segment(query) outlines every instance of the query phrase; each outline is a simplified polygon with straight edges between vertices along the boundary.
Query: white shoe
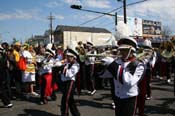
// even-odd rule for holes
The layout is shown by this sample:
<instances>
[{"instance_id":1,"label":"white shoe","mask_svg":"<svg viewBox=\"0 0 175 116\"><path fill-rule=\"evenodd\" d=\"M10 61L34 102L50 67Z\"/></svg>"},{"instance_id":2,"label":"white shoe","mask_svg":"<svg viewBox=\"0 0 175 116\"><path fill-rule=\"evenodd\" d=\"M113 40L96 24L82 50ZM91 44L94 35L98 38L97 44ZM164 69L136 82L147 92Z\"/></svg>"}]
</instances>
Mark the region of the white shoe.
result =
<instances>
[{"instance_id":1,"label":"white shoe","mask_svg":"<svg viewBox=\"0 0 175 116\"><path fill-rule=\"evenodd\" d=\"M91 91L86 92L89 94L91 94Z\"/></svg>"},{"instance_id":2,"label":"white shoe","mask_svg":"<svg viewBox=\"0 0 175 116\"><path fill-rule=\"evenodd\" d=\"M39 94L35 92L32 92L31 95L35 96L39 96Z\"/></svg>"},{"instance_id":3,"label":"white shoe","mask_svg":"<svg viewBox=\"0 0 175 116\"><path fill-rule=\"evenodd\" d=\"M93 90L91 93L91 95L94 95L96 91L97 90Z\"/></svg>"},{"instance_id":4,"label":"white shoe","mask_svg":"<svg viewBox=\"0 0 175 116\"><path fill-rule=\"evenodd\" d=\"M168 85L171 81L169 78L167 81Z\"/></svg>"},{"instance_id":5,"label":"white shoe","mask_svg":"<svg viewBox=\"0 0 175 116\"><path fill-rule=\"evenodd\" d=\"M10 108L14 105L11 103L10 104L3 106L6 108Z\"/></svg>"},{"instance_id":6,"label":"white shoe","mask_svg":"<svg viewBox=\"0 0 175 116\"><path fill-rule=\"evenodd\" d=\"M148 97L146 97L146 100L148 100L152 99L152 96Z\"/></svg>"},{"instance_id":7,"label":"white shoe","mask_svg":"<svg viewBox=\"0 0 175 116\"><path fill-rule=\"evenodd\" d=\"M115 109L115 103L112 103L112 108Z\"/></svg>"},{"instance_id":8,"label":"white shoe","mask_svg":"<svg viewBox=\"0 0 175 116\"><path fill-rule=\"evenodd\" d=\"M116 106L114 105L112 107L114 110Z\"/></svg>"}]
</instances>

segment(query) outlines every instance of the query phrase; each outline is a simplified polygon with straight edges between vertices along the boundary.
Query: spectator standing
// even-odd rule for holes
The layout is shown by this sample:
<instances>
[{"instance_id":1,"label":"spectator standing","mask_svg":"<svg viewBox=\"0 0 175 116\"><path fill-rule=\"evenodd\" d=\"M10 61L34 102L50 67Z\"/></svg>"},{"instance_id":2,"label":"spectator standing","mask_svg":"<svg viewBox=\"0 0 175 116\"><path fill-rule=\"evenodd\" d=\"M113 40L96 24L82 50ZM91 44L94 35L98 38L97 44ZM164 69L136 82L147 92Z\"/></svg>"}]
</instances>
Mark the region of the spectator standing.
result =
<instances>
[{"instance_id":1,"label":"spectator standing","mask_svg":"<svg viewBox=\"0 0 175 116\"><path fill-rule=\"evenodd\" d=\"M1 47L3 46L0 45L0 75L1 73L0 78L0 84L1 98L4 105L4 107L9 108L13 106L13 104L11 102L11 95L10 86L9 71L8 73L9 69L8 70L9 66L9 62L8 61L6 52L2 51L5 49Z\"/></svg>"},{"instance_id":2,"label":"spectator standing","mask_svg":"<svg viewBox=\"0 0 175 116\"><path fill-rule=\"evenodd\" d=\"M29 98L31 96L29 95L36 96L40 95L35 92L34 91L35 75L35 69L36 63L34 57L34 53L33 55L31 49L29 52L29 47L31 47L27 44L24 44L23 47L24 50L22 51L22 55L21 57L25 58L26 64L26 69L22 71L22 81L25 85L25 90L26 88L27 96L25 97Z\"/></svg>"}]
</instances>

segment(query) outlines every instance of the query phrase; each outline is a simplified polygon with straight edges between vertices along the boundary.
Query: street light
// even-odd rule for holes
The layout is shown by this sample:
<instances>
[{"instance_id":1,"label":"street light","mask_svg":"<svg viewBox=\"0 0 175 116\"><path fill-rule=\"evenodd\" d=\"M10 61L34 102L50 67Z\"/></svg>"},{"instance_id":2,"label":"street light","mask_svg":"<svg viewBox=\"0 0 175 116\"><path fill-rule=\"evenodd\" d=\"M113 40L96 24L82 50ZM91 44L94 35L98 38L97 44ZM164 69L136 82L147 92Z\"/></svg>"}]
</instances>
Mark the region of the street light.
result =
<instances>
[{"instance_id":1,"label":"street light","mask_svg":"<svg viewBox=\"0 0 175 116\"><path fill-rule=\"evenodd\" d=\"M107 13L96 11L90 10L82 9L82 6L80 5L71 5L72 10L73 9L85 11L96 13L101 14L112 16L116 16L113 14Z\"/></svg>"},{"instance_id":2,"label":"street light","mask_svg":"<svg viewBox=\"0 0 175 116\"><path fill-rule=\"evenodd\" d=\"M102 12L90 10L82 9L82 6L80 5L71 5L72 10L73 9L85 11L90 12L101 14L105 15L114 16L115 17L115 25L117 25L117 13L116 11L115 15L113 14Z\"/></svg>"},{"instance_id":3,"label":"street light","mask_svg":"<svg viewBox=\"0 0 175 116\"><path fill-rule=\"evenodd\" d=\"M81 9L83 7L80 5L71 5L71 8L74 9Z\"/></svg>"}]
</instances>

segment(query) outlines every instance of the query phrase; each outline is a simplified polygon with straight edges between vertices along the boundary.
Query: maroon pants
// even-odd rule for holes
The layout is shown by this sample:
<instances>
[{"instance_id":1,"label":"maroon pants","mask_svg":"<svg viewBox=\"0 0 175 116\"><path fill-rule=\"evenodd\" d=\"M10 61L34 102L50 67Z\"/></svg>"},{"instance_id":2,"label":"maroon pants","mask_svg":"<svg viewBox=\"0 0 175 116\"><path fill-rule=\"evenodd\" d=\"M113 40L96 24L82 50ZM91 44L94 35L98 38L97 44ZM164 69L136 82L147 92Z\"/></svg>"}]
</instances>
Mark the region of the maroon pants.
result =
<instances>
[{"instance_id":1,"label":"maroon pants","mask_svg":"<svg viewBox=\"0 0 175 116\"><path fill-rule=\"evenodd\" d=\"M139 116L144 116L144 110L145 104L146 90L146 77L147 79L146 75L145 75L139 84L139 86L140 92L137 98L138 100L137 99L137 104L138 112Z\"/></svg>"}]
</instances>

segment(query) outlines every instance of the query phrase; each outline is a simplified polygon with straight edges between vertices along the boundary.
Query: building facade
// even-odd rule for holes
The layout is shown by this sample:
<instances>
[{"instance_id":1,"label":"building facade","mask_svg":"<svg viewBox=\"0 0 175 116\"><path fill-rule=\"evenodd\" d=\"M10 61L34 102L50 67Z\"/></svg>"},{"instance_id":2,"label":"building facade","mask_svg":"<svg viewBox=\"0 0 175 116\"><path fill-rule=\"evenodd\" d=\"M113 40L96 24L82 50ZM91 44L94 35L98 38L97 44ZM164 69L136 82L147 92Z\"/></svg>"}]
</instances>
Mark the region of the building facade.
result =
<instances>
[{"instance_id":1,"label":"building facade","mask_svg":"<svg viewBox=\"0 0 175 116\"><path fill-rule=\"evenodd\" d=\"M58 25L55 30L54 33L54 43L58 45L61 45L65 50L67 46L68 46L74 49L77 45L78 42L81 41L84 43L88 42L87 41L92 43L96 46L111 45L115 45L115 39L111 32L103 28L85 27L72 26Z\"/></svg>"}]
</instances>

